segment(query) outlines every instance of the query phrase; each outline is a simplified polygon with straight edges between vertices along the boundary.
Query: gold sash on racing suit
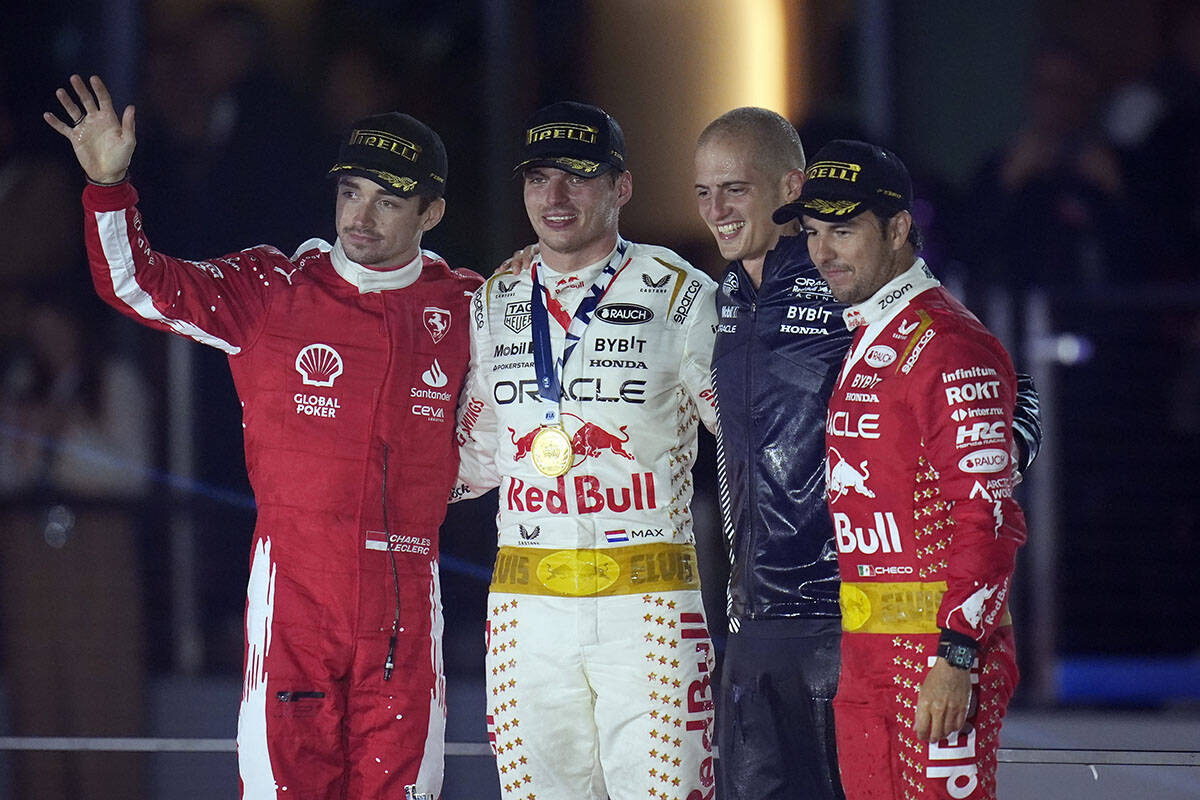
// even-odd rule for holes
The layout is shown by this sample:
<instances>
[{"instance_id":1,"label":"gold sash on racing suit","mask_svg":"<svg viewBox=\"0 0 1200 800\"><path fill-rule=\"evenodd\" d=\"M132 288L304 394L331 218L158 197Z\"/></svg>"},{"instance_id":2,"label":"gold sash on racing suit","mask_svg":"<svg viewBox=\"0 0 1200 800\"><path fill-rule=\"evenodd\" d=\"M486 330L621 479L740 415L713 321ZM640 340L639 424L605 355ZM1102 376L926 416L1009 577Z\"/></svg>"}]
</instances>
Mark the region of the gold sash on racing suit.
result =
<instances>
[{"instance_id":1,"label":"gold sash on racing suit","mask_svg":"<svg viewBox=\"0 0 1200 800\"><path fill-rule=\"evenodd\" d=\"M491 590L496 592L570 597L603 596L700 589L700 580L695 549L691 544L655 543L599 549L562 549L504 546L500 548L496 558Z\"/></svg>"},{"instance_id":2,"label":"gold sash on racing suit","mask_svg":"<svg viewBox=\"0 0 1200 800\"><path fill-rule=\"evenodd\" d=\"M948 588L945 581L930 582L841 582L840 598L843 631L855 633L908 634L938 634L937 616L942 597ZM1010 625L1012 621L1006 605L999 625Z\"/></svg>"}]
</instances>

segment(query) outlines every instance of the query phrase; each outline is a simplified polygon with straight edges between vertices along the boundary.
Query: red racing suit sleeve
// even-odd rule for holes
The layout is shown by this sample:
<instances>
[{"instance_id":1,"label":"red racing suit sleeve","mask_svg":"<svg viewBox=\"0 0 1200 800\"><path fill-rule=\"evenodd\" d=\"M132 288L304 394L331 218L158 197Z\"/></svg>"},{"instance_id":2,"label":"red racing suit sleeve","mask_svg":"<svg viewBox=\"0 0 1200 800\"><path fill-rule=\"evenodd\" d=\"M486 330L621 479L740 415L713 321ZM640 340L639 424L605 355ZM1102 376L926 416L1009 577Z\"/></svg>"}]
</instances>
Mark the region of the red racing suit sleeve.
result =
<instances>
[{"instance_id":1,"label":"red racing suit sleeve","mask_svg":"<svg viewBox=\"0 0 1200 800\"><path fill-rule=\"evenodd\" d=\"M1026 540L1023 513L1013 497L1013 414L1016 398L1016 379L1009 359L997 341L975 330L957 331L952 327L939 329L914 370L921 378L911 382L910 402L921 430L924 461L917 469L936 471L941 500L949 503L954 532L947 549L943 573L948 584L936 617L939 626L978 641L986 640L1004 619L1017 548Z\"/></svg>"},{"instance_id":2,"label":"red racing suit sleeve","mask_svg":"<svg viewBox=\"0 0 1200 800\"><path fill-rule=\"evenodd\" d=\"M265 245L206 261L188 261L153 251L137 206L138 194L131 184L127 182L113 186L88 185L83 194L85 238L92 277L98 295L122 314L148 326L182 335L236 356L256 337L274 283L285 284L295 267L280 251Z\"/></svg>"}]
</instances>

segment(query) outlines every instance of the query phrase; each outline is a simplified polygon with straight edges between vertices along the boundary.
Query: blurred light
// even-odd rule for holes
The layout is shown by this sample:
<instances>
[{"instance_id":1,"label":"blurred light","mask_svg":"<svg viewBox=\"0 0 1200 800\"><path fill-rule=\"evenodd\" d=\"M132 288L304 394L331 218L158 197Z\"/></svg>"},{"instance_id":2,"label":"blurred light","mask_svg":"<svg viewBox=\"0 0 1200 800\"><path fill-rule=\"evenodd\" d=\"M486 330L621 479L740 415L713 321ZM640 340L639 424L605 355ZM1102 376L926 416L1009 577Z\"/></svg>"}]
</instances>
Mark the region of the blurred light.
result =
<instances>
[{"instance_id":1,"label":"blurred light","mask_svg":"<svg viewBox=\"0 0 1200 800\"><path fill-rule=\"evenodd\" d=\"M601 105L619 121L626 135L629 165L634 177L634 199L621 215L622 229L632 239L675 247L688 240L709 242L710 234L698 216L693 196L693 151L696 138L711 119L740 106L764 106L795 122L805 110L808 91L807 3L802 0L689 0L685 3L665 3L642 0L599 0L591 5L586 64L590 96L581 99Z\"/></svg>"},{"instance_id":2,"label":"blurred light","mask_svg":"<svg viewBox=\"0 0 1200 800\"><path fill-rule=\"evenodd\" d=\"M1043 337L1037 340L1034 351L1039 361L1053 363L1065 366L1073 366L1089 361L1094 353L1094 344L1086 337L1071 333L1064 333L1056 335Z\"/></svg>"}]
</instances>

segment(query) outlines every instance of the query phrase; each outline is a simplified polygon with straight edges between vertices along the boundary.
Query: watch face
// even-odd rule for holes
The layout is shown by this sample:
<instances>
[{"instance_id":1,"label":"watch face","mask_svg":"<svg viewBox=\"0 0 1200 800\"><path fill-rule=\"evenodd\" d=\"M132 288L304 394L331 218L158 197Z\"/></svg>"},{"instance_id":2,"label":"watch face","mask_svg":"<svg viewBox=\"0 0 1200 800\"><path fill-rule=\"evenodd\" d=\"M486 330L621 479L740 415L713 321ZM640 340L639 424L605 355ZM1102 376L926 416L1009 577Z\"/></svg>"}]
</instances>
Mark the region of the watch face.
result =
<instances>
[{"instance_id":1,"label":"watch face","mask_svg":"<svg viewBox=\"0 0 1200 800\"><path fill-rule=\"evenodd\" d=\"M952 666L962 669L969 669L973 666L975 659L975 649L960 645L943 645L938 648L938 654L943 658Z\"/></svg>"}]
</instances>

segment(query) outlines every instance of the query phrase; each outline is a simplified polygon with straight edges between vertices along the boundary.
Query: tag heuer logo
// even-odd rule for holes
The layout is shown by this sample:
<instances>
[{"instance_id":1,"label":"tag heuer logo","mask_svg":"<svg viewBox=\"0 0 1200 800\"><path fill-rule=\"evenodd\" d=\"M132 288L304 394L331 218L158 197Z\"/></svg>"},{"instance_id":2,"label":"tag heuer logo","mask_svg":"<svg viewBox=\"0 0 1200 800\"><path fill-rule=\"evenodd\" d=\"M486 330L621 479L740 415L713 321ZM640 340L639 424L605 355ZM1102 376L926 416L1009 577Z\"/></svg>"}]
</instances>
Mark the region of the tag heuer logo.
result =
<instances>
[{"instance_id":1,"label":"tag heuer logo","mask_svg":"<svg viewBox=\"0 0 1200 800\"><path fill-rule=\"evenodd\" d=\"M504 326L514 333L519 333L530 326L531 322L531 304L529 301L510 303L506 306L504 317Z\"/></svg>"}]
</instances>

